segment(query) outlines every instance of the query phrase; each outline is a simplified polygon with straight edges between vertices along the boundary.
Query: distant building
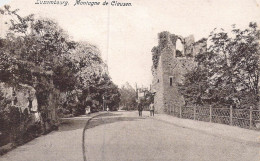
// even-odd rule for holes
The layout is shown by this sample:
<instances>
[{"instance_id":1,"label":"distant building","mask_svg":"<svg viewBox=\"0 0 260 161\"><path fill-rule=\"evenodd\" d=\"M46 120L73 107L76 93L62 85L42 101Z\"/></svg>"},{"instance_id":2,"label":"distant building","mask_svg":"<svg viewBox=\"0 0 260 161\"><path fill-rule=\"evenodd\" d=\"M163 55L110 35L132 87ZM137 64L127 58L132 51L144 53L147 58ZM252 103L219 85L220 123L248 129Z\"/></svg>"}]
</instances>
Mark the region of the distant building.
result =
<instances>
[{"instance_id":1,"label":"distant building","mask_svg":"<svg viewBox=\"0 0 260 161\"><path fill-rule=\"evenodd\" d=\"M142 87L138 88L136 84L136 95L137 101L141 101L140 100L145 98L146 94L150 93L149 92L149 89L145 87Z\"/></svg>"}]
</instances>

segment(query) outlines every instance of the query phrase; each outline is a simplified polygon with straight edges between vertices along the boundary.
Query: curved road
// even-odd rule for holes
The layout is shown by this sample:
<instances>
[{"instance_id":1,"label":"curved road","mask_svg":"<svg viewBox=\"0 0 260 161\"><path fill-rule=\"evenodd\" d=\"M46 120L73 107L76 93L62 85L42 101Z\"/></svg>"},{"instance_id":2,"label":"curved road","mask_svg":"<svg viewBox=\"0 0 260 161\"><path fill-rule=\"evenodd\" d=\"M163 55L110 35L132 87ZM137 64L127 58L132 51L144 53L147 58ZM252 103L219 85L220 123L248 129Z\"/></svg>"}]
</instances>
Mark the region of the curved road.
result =
<instances>
[{"instance_id":1,"label":"curved road","mask_svg":"<svg viewBox=\"0 0 260 161\"><path fill-rule=\"evenodd\" d=\"M137 117L137 112L113 112L104 114L102 117L93 118L85 133L85 141L84 145L86 154L87 161L175 161L231 161L259 161L259 154L260 150L259 145L250 144L234 141L224 138L214 136L190 129L188 129L165 123L148 117L148 113L142 118ZM86 122L91 117L77 117L79 118L66 119L58 131L49 134L38 138L25 145L18 148L1 157L0 160L7 161L69 161L83 161L82 148L82 132Z\"/></svg>"}]
</instances>

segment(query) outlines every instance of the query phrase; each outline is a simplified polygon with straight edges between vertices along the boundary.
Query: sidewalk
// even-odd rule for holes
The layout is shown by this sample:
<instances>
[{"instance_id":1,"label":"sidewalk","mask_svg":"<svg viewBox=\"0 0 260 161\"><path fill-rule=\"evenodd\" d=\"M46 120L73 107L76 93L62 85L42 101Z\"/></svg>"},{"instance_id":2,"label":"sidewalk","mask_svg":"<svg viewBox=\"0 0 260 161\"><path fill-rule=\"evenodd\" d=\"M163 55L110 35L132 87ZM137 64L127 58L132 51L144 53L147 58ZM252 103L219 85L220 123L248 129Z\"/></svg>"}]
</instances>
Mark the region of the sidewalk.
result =
<instances>
[{"instance_id":1,"label":"sidewalk","mask_svg":"<svg viewBox=\"0 0 260 161\"><path fill-rule=\"evenodd\" d=\"M181 119L176 117L164 114L156 114L153 118L157 120L172 124L176 126L190 129L198 131L219 137L224 138L230 139L239 142L245 142L251 144L256 144L260 145L260 131L251 130L247 129L240 128L238 127L221 124L206 122L194 120L185 119Z\"/></svg>"}]
</instances>

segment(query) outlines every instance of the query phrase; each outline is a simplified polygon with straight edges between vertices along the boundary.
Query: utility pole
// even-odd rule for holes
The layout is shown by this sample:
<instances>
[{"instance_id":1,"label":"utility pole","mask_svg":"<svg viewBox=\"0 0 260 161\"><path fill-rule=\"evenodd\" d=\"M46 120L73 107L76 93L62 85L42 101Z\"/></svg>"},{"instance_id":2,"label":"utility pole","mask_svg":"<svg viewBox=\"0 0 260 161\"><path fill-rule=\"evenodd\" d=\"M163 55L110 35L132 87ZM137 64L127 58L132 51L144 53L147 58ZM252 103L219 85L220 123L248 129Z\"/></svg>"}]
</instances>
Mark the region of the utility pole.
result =
<instances>
[{"instance_id":1,"label":"utility pole","mask_svg":"<svg viewBox=\"0 0 260 161\"><path fill-rule=\"evenodd\" d=\"M136 99L138 99L138 91L137 82L136 85Z\"/></svg>"}]
</instances>

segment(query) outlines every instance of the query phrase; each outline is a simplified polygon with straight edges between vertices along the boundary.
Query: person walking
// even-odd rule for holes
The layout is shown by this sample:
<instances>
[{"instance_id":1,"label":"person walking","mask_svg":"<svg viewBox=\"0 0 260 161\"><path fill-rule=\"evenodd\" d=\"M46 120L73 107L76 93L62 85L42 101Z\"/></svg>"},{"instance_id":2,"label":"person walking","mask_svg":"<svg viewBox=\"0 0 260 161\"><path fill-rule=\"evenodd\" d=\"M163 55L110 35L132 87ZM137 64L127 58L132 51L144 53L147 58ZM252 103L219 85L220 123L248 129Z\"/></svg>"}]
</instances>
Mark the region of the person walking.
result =
<instances>
[{"instance_id":1,"label":"person walking","mask_svg":"<svg viewBox=\"0 0 260 161\"><path fill-rule=\"evenodd\" d=\"M154 116L154 106L153 102L149 105L150 115L150 116Z\"/></svg>"},{"instance_id":2,"label":"person walking","mask_svg":"<svg viewBox=\"0 0 260 161\"><path fill-rule=\"evenodd\" d=\"M141 103L138 103L138 104L139 117L143 117L142 116L143 107Z\"/></svg>"}]
</instances>

